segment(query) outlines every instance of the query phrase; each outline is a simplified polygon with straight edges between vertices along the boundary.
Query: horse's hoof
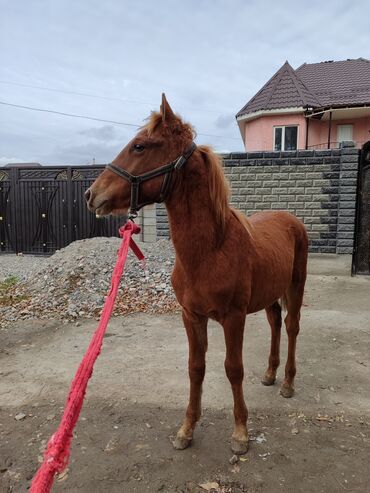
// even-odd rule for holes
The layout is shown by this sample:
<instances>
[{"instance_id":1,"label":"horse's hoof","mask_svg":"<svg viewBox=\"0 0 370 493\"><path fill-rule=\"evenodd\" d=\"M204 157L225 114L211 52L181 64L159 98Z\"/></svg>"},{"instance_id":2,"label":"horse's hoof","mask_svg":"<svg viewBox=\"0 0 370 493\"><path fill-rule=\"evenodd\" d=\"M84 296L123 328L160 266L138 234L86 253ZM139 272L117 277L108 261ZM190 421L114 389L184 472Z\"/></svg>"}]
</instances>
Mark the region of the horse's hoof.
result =
<instances>
[{"instance_id":1,"label":"horse's hoof","mask_svg":"<svg viewBox=\"0 0 370 493\"><path fill-rule=\"evenodd\" d=\"M272 375L265 374L262 379L261 382L262 384L266 386L270 386L274 384L276 380L276 377L270 376Z\"/></svg>"},{"instance_id":2,"label":"horse's hoof","mask_svg":"<svg viewBox=\"0 0 370 493\"><path fill-rule=\"evenodd\" d=\"M294 392L294 388L292 386L284 385L284 384L281 386L280 393L284 398L290 398L293 396Z\"/></svg>"},{"instance_id":3,"label":"horse's hoof","mask_svg":"<svg viewBox=\"0 0 370 493\"><path fill-rule=\"evenodd\" d=\"M173 447L177 450L183 450L189 447L192 441L192 440L185 437L181 437L177 436L176 437L172 442Z\"/></svg>"},{"instance_id":4,"label":"horse's hoof","mask_svg":"<svg viewBox=\"0 0 370 493\"><path fill-rule=\"evenodd\" d=\"M242 455L248 452L248 441L243 441L237 440L234 438L232 438L231 441L231 449L234 454L238 455Z\"/></svg>"}]
</instances>

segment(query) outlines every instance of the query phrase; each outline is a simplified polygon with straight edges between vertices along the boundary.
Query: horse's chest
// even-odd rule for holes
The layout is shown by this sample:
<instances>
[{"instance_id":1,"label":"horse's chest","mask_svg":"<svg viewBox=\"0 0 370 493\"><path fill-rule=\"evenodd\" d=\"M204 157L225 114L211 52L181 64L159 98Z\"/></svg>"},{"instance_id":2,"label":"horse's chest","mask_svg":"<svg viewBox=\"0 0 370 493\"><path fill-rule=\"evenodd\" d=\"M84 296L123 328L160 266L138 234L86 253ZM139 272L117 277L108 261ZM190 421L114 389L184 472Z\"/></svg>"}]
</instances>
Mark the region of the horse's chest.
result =
<instances>
[{"instance_id":1,"label":"horse's chest","mask_svg":"<svg viewBox=\"0 0 370 493\"><path fill-rule=\"evenodd\" d=\"M185 272L175 269L172 276L172 282L176 296L181 306L197 313L201 313L212 318L217 318L217 314L227 312L234 294L235 286L231 279L226 276L220 276L216 271L204 273L200 271L195 275L190 276Z\"/></svg>"}]
</instances>

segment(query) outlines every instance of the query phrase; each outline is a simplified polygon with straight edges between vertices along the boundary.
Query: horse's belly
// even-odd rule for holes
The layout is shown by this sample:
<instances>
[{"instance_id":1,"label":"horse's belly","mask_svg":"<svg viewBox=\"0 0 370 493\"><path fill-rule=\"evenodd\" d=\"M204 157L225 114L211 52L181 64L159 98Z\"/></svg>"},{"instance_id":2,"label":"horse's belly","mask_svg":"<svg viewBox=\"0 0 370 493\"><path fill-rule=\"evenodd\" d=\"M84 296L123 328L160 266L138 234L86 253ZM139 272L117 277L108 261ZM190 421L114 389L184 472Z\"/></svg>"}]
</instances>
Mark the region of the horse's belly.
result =
<instances>
[{"instance_id":1,"label":"horse's belly","mask_svg":"<svg viewBox=\"0 0 370 493\"><path fill-rule=\"evenodd\" d=\"M275 301L279 300L284 293L276 293L278 292L271 294L271 296L262 297L258 299L253 299L253 297L248 305L247 312L249 314L257 312L266 308L267 307L272 305Z\"/></svg>"},{"instance_id":2,"label":"horse's belly","mask_svg":"<svg viewBox=\"0 0 370 493\"><path fill-rule=\"evenodd\" d=\"M276 301L284 295L292 281L292 277L293 259L285 258L284 261L277 263L272 262L268 264L268 268L263 268L254 273L251 286L251 293L247 311L249 313L253 313L272 305Z\"/></svg>"}]
</instances>

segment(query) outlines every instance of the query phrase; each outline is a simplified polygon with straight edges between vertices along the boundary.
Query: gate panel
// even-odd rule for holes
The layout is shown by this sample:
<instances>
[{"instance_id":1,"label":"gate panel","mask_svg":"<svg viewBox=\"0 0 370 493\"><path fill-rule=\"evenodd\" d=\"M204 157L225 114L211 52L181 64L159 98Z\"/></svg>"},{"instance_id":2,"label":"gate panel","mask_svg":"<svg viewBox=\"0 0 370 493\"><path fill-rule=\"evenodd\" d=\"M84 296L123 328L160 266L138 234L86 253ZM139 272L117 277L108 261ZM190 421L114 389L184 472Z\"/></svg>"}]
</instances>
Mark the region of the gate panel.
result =
<instances>
[{"instance_id":1,"label":"gate panel","mask_svg":"<svg viewBox=\"0 0 370 493\"><path fill-rule=\"evenodd\" d=\"M66 225L63 219L63 208L68 207L67 198L67 180L62 177L63 170L57 168L53 169L20 169L16 191L16 200L17 252L49 254L68 244Z\"/></svg>"},{"instance_id":2,"label":"gate panel","mask_svg":"<svg viewBox=\"0 0 370 493\"><path fill-rule=\"evenodd\" d=\"M354 273L359 274L370 274L370 141L364 145L360 156L359 177L358 182L357 205L356 232L354 263Z\"/></svg>"},{"instance_id":3,"label":"gate panel","mask_svg":"<svg viewBox=\"0 0 370 493\"><path fill-rule=\"evenodd\" d=\"M12 186L9 172L5 170L0 170L0 252L6 253L7 252L13 252L15 249L15 245L14 243L15 239L12 234L12 210L10 206L10 198Z\"/></svg>"},{"instance_id":4,"label":"gate panel","mask_svg":"<svg viewBox=\"0 0 370 493\"><path fill-rule=\"evenodd\" d=\"M111 217L97 219L95 215L89 212L84 197L85 192L102 171L102 168L77 168L72 170L72 183L74 230L74 239L90 238L98 236L118 236L118 228L123 222L122 218Z\"/></svg>"},{"instance_id":5,"label":"gate panel","mask_svg":"<svg viewBox=\"0 0 370 493\"><path fill-rule=\"evenodd\" d=\"M122 218L112 218L98 219L88 211L83 194L104 168L104 166L86 166L77 168L67 167L39 167L25 168L17 167L0 169L0 253L24 253L48 255L76 240L98 236L118 236L118 228L123 222Z\"/></svg>"}]
</instances>

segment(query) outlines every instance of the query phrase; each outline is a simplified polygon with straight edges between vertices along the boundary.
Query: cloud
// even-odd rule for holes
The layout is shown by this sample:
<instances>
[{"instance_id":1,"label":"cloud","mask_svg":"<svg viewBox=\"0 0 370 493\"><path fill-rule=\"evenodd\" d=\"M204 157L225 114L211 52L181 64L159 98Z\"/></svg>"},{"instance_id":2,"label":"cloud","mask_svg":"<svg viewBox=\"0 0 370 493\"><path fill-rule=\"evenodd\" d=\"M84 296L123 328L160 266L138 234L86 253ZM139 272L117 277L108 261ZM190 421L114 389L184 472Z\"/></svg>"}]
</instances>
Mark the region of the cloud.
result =
<instances>
[{"instance_id":1,"label":"cloud","mask_svg":"<svg viewBox=\"0 0 370 493\"><path fill-rule=\"evenodd\" d=\"M125 145L117 143L115 144L111 144L100 142L92 142L88 143L67 145L62 147L58 146L52 150L50 154L45 156L43 163L54 164L91 164L94 162L103 164L111 162Z\"/></svg>"},{"instance_id":2,"label":"cloud","mask_svg":"<svg viewBox=\"0 0 370 493\"><path fill-rule=\"evenodd\" d=\"M101 127L92 127L88 129L85 129L79 132L80 135L86 136L91 138L95 140L107 142L111 141L116 140L117 136L116 128L110 125L106 125Z\"/></svg>"},{"instance_id":3,"label":"cloud","mask_svg":"<svg viewBox=\"0 0 370 493\"><path fill-rule=\"evenodd\" d=\"M225 115L221 115L216 119L215 123L216 127L220 129L224 129L229 127L233 125L234 127L235 123L235 115L233 114L227 114Z\"/></svg>"}]
</instances>

